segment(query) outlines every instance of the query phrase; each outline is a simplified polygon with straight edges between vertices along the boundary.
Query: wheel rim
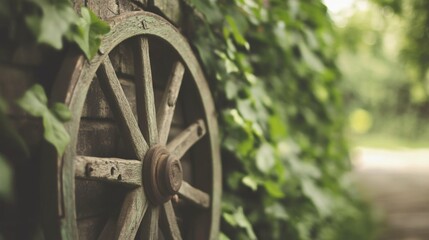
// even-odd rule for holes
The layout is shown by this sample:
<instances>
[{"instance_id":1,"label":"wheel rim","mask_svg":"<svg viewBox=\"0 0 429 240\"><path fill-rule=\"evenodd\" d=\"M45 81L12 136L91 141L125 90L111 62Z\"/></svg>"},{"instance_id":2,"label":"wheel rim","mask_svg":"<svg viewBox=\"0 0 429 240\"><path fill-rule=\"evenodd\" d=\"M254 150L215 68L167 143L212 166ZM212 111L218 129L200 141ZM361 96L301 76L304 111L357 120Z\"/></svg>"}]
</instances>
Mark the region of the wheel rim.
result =
<instances>
[{"instance_id":1,"label":"wheel rim","mask_svg":"<svg viewBox=\"0 0 429 240\"><path fill-rule=\"evenodd\" d=\"M121 15L110 20L111 32L104 37L97 55L89 63L80 56L72 57L61 72L60 77L53 89L53 100L63 101L73 113L73 120L65 125L72 139L63 157L57 159L58 173L58 189L56 201L58 211L60 234L65 239L77 239L79 234L76 219L74 181L75 177L97 181L117 182L128 187L118 218L106 223L104 229L115 228L114 239L131 239L138 235L144 239L158 239L158 225L160 217L163 238L182 239L171 200L177 191L180 197L203 209L194 220L196 229L191 235L196 239L217 239L219 225L221 184L217 126L213 102L206 81L197 61L184 37L170 24L158 16L147 12L135 12ZM103 157L83 156L76 154L81 117L87 95L95 75L113 111L114 119L119 122L121 134L132 147L135 160ZM161 39L167 43L180 59L174 64L171 76L158 108L156 110L149 51L150 37ZM135 81L137 111L134 115L108 54L121 43L130 39L136 42L137 50L135 54ZM194 87L194 93L200 101L203 117L197 119L171 141L167 142L173 116L181 85L185 75ZM210 160L203 164L198 162L196 166L210 169L209 180L200 178L202 182L209 182L210 186L202 191L181 180L181 166L177 162L189 149L200 141L204 141L210 152ZM163 157L146 157L155 149L162 149ZM103 230L100 237L111 232ZM151 169L145 165L154 167Z\"/></svg>"}]
</instances>

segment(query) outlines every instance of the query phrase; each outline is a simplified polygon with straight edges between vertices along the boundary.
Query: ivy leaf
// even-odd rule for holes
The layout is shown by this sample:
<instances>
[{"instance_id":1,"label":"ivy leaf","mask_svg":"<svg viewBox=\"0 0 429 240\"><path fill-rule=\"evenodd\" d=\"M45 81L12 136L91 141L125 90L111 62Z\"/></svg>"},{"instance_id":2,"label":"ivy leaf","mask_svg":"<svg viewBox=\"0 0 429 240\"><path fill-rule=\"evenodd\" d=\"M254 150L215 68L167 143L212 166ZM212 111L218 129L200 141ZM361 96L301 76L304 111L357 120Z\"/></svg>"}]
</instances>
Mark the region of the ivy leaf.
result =
<instances>
[{"instance_id":1,"label":"ivy leaf","mask_svg":"<svg viewBox=\"0 0 429 240\"><path fill-rule=\"evenodd\" d=\"M55 105L52 111L47 107L47 98L44 90L42 86L38 84L36 84L26 91L22 97L17 102L20 107L31 115L35 117L41 117L43 121L44 131L44 138L56 148L58 154L60 155L64 152L65 148L69 142L70 138L62 123L62 120L68 119L66 118L72 114L67 113L65 106ZM56 117L59 115L61 118Z\"/></svg>"},{"instance_id":2,"label":"ivy leaf","mask_svg":"<svg viewBox=\"0 0 429 240\"><path fill-rule=\"evenodd\" d=\"M283 220L287 220L289 219L289 215L286 210L284 206L278 203L274 203L274 204L265 208L265 213L274 217L275 218Z\"/></svg>"},{"instance_id":3,"label":"ivy leaf","mask_svg":"<svg viewBox=\"0 0 429 240\"><path fill-rule=\"evenodd\" d=\"M51 109L52 113L54 113L57 118L64 122L71 120L72 116L70 111L67 107L67 106L62 103L56 102L58 103L54 103L52 108Z\"/></svg>"},{"instance_id":4,"label":"ivy leaf","mask_svg":"<svg viewBox=\"0 0 429 240\"><path fill-rule=\"evenodd\" d=\"M47 110L47 106L46 106L48 102L45 92L42 86L37 84L27 90L23 97L19 100L18 101L18 105L31 115L37 117L41 117Z\"/></svg>"},{"instance_id":5,"label":"ivy leaf","mask_svg":"<svg viewBox=\"0 0 429 240\"><path fill-rule=\"evenodd\" d=\"M249 44L243 36L238 27L233 17L229 15L227 15L226 14L225 19L228 24L228 27L225 33L225 35L228 35L228 30L231 32L234 39L237 43L238 44L246 48L246 50L249 50L250 47Z\"/></svg>"},{"instance_id":6,"label":"ivy leaf","mask_svg":"<svg viewBox=\"0 0 429 240\"><path fill-rule=\"evenodd\" d=\"M332 207L332 201L322 189L315 184L312 180L308 179L303 179L302 184L303 192L312 202L318 211L321 216L325 217L330 214Z\"/></svg>"},{"instance_id":7,"label":"ivy leaf","mask_svg":"<svg viewBox=\"0 0 429 240\"><path fill-rule=\"evenodd\" d=\"M254 191L256 191L258 186L258 181L253 177L249 175L250 176L246 176L242 179L242 183L246 186L247 186L253 190Z\"/></svg>"},{"instance_id":8,"label":"ivy leaf","mask_svg":"<svg viewBox=\"0 0 429 240\"><path fill-rule=\"evenodd\" d=\"M278 141L288 135L287 129L285 124L279 116L273 115L274 116L270 116L268 120L269 125L270 135L273 139Z\"/></svg>"},{"instance_id":9,"label":"ivy leaf","mask_svg":"<svg viewBox=\"0 0 429 240\"><path fill-rule=\"evenodd\" d=\"M272 196L274 198L283 198L285 195L281 188L281 184L279 183L273 182L268 180L264 182L264 186L267 191L271 197Z\"/></svg>"},{"instance_id":10,"label":"ivy leaf","mask_svg":"<svg viewBox=\"0 0 429 240\"><path fill-rule=\"evenodd\" d=\"M288 157L288 162L290 165L291 170L298 176L301 178L310 178L317 179L321 177L322 175L321 171L315 166L309 163L302 161L296 156L290 155L289 159Z\"/></svg>"},{"instance_id":11,"label":"ivy leaf","mask_svg":"<svg viewBox=\"0 0 429 240\"><path fill-rule=\"evenodd\" d=\"M101 41L101 36L109 32L111 27L105 22L99 19L92 11L87 8L81 8L81 13L82 17L78 20L72 31L66 36L70 39L77 43L88 59L92 59L95 55L100 45Z\"/></svg>"},{"instance_id":12,"label":"ivy leaf","mask_svg":"<svg viewBox=\"0 0 429 240\"><path fill-rule=\"evenodd\" d=\"M251 224L245 215L242 207L238 207L238 209L233 213L232 214L228 213L223 213L223 216L226 222L227 222L232 226L237 226L245 229L248 236L251 240L257 239Z\"/></svg>"},{"instance_id":13,"label":"ivy leaf","mask_svg":"<svg viewBox=\"0 0 429 240\"><path fill-rule=\"evenodd\" d=\"M43 43L51 46L56 49L61 49L63 45L62 41L64 36L69 30L73 23L79 19L68 1L59 1L37 0L32 0L30 1L41 9L41 15L30 15L25 18L25 21L28 27L33 33L39 43Z\"/></svg>"},{"instance_id":14,"label":"ivy leaf","mask_svg":"<svg viewBox=\"0 0 429 240\"><path fill-rule=\"evenodd\" d=\"M6 160L1 154L0 157L0 199L11 200L12 198L12 185L13 175L12 168Z\"/></svg>"},{"instance_id":15,"label":"ivy leaf","mask_svg":"<svg viewBox=\"0 0 429 240\"><path fill-rule=\"evenodd\" d=\"M234 99L237 95L238 91L238 87L236 83L235 83L231 80L229 81L227 81L225 87L225 91L227 99L231 99L230 100Z\"/></svg>"},{"instance_id":16,"label":"ivy leaf","mask_svg":"<svg viewBox=\"0 0 429 240\"><path fill-rule=\"evenodd\" d=\"M321 73L325 68L324 64L322 62L316 54L312 51L311 51L307 45L301 42L298 45L300 51L303 59L308 67L319 73Z\"/></svg>"},{"instance_id":17,"label":"ivy leaf","mask_svg":"<svg viewBox=\"0 0 429 240\"><path fill-rule=\"evenodd\" d=\"M41 117L47 110L47 106L46 106L48 101L44 90L42 86L38 84L34 85L30 88L30 89L25 92L22 98L18 100L18 105L24 110L31 115L37 117Z\"/></svg>"},{"instance_id":18,"label":"ivy leaf","mask_svg":"<svg viewBox=\"0 0 429 240\"><path fill-rule=\"evenodd\" d=\"M257 118L257 113L252 106L251 101L249 100L237 100L237 108L241 115L242 116L248 121L250 121L255 122Z\"/></svg>"},{"instance_id":19,"label":"ivy leaf","mask_svg":"<svg viewBox=\"0 0 429 240\"><path fill-rule=\"evenodd\" d=\"M230 238L223 233L221 232L219 236L219 240L232 240Z\"/></svg>"},{"instance_id":20,"label":"ivy leaf","mask_svg":"<svg viewBox=\"0 0 429 240\"><path fill-rule=\"evenodd\" d=\"M275 163L275 156L273 147L269 144L268 143L264 143L258 150L256 156L256 165L259 170L264 173L268 173L273 167Z\"/></svg>"},{"instance_id":21,"label":"ivy leaf","mask_svg":"<svg viewBox=\"0 0 429 240\"><path fill-rule=\"evenodd\" d=\"M321 103L326 103L329 97L329 93L325 86L317 82L316 81L313 85L313 90L314 94Z\"/></svg>"},{"instance_id":22,"label":"ivy leaf","mask_svg":"<svg viewBox=\"0 0 429 240\"><path fill-rule=\"evenodd\" d=\"M192 0L185 0L184 2L196 10L199 13L196 15L201 15L201 14L205 17L208 22L217 22L221 20L223 18L222 13L219 8L218 6L219 5L214 3L214 1L210 1Z\"/></svg>"},{"instance_id":23,"label":"ivy leaf","mask_svg":"<svg viewBox=\"0 0 429 240\"><path fill-rule=\"evenodd\" d=\"M243 177L243 174L238 172L233 172L233 173L228 175L227 180L228 186L235 190L237 190L239 186L240 182L240 181Z\"/></svg>"},{"instance_id":24,"label":"ivy leaf","mask_svg":"<svg viewBox=\"0 0 429 240\"><path fill-rule=\"evenodd\" d=\"M61 155L64 151L66 147L70 140L68 133L59 119L55 117L55 115L48 110L43 116L44 136L44 138L56 148L58 154Z\"/></svg>"}]
</instances>

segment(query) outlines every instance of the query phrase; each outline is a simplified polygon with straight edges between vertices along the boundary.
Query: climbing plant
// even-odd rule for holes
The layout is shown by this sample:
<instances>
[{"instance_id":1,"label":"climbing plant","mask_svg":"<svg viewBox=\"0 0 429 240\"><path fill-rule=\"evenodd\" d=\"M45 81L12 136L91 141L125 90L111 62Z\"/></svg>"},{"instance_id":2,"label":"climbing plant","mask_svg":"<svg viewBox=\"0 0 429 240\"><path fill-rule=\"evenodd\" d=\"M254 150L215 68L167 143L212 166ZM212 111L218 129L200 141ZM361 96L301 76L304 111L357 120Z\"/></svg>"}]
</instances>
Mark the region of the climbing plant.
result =
<instances>
[{"instance_id":1,"label":"climbing plant","mask_svg":"<svg viewBox=\"0 0 429 240\"><path fill-rule=\"evenodd\" d=\"M196 48L211 84L218 108L223 150L224 185L221 239L371 239L373 233L370 216L364 203L360 201L347 175L350 168L346 143L343 134L342 98L338 88L339 74L334 62L336 55L336 40L326 8L320 0L309 1L287 0L185 0L187 35ZM25 39L58 49L62 49L64 40L77 44L89 59L97 51L100 35L108 31L107 25L99 20L87 9L81 9L81 18L73 12L69 0L31 0L7 1L0 6L1 29L8 29L0 38L2 46L13 45L15 41ZM46 140L50 141L60 153L67 142L65 135L59 134L58 123L69 118L68 112L61 105L47 106L43 89L37 86L30 89L19 102L21 107L44 121ZM10 175L0 175L0 197L8 198L9 186L5 180ZM0 171L8 171L8 166L4 156L0 155ZM0 99L0 127L5 126L2 121L6 108ZM1 60L7 59L9 48L1 48ZM40 111L35 111L32 104L36 104Z\"/></svg>"},{"instance_id":2,"label":"climbing plant","mask_svg":"<svg viewBox=\"0 0 429 240\"><path fill-rule=\"evenodd\" d=\"M359 199L347 174L350 169L347 147L343 133L343 123L342 97L339 88L339 72L335 64L337 41L327 10L321 1L269 1L247 0L217 1L187 0L188 8L194 14L188 14L191 28L190 37L196 48L211 80L217 104L222 135L224 179L222 239L371 239L374 235L371 214L363 209L369 207Z\"/></svg>"},{"instance_id":3,"label":"climbing plant","mask_svg":"<svg viewBox=\"0 0 429 240\"><path fill-rule=\"evenodd\" d=\"M7 62L11 57L11 52L22 44L35 44L44 45L59 50L63 48L63 42L66 41L76 43L89 60L94 56L100 45L100 37L109 31L109 25L101 20L87 8L83 7L80 12L80 15L73 10L70 0L3 0L0 5L0 30L5 33L0 36L0 60ZM43 120L44 131L44 136L47 141L54 145L58 153L62 154L69 140L68 134L62 125L62 122L69 120L71 115L66 106L60 103L56 103L52 106L47 106L48 99L42 86L36 83L16 102L22 109L34 117L41 117ZM5 114L7 107L7 103L1 99L0 117L3 124L0 127L6 127L7 120ZM3 142L7 142L8 134L2 134Z\"/></svg>"},{"instance_id":4,"label":"climbing plant","mask_svg":"<svg viewBox=\"0 0 429 240\"><path fill-rule=\"evenodd\" d=\"M100 37L109 31L109 25L101 20L87 8L81 8L80 14L76 13L69 0L0 0L0 7L0 56L0 64L11 64L14 52L20 47L27 46L60 50L64 48L64 42L76 44L89 60L94 56L100 44ZM28 159L33 160L25 141L15 128L11 118L7 114L9 108L17 106L30 115L41 119L43 127L43 135L45 140L54 146L58 154L61 155L69 141L69 137L62 123L71 119L71 114L64 104L58 103L48 104L48 98L42 85L38 83L34 83L16 102L6 102L0 94L0 213L8 209L16 209L23 204L23 200L16 196L18 191L22 198L22 189L17 189L18 172L14 170L15 165L21 166L21 175L23 166L32 166ZM0 240L3 232L7 226L3 226L6 216L0 215ZM31 226L27 235L31 237L33 229L37 226ZM23 181L30 179L37 182L37 179L31 179L32 174L25 179L19 179ZM33 201L37 201L37 197L33 196ZM35 223L28 223L29 226Z\"/></svg>"}]
</instances>

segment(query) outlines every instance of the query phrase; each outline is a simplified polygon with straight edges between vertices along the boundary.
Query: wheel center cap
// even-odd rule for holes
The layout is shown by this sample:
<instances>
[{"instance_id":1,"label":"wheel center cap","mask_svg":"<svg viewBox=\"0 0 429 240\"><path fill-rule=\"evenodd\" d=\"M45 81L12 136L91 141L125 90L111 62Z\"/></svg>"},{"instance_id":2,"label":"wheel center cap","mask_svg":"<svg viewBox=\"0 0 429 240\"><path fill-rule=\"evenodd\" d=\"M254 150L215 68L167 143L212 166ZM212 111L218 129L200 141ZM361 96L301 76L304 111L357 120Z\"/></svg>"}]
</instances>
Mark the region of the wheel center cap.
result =
<instances>
[{"instance_id":1,"label":"wheel center cap","mask_svg":"<svg viewBox=\"0 0 429 240\"><path fill-rule=\"evenodd\" d=\"M159 145L155 145L148 150L143 163L142 179L146 195L153 204L157 205L162 204L169 200L174 195L178 192L181 186L183 177L181 162L163 146Z\"/></svg>"}]
</instances>

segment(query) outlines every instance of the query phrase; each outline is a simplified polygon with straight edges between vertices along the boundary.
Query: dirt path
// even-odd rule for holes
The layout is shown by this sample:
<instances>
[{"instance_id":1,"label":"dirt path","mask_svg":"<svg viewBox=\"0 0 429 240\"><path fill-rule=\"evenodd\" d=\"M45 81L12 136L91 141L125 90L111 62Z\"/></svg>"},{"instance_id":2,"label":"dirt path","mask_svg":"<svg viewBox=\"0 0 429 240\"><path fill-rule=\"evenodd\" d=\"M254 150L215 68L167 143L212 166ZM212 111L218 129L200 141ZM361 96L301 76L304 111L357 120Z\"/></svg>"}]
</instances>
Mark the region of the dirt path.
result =
<instances>
[{"instance_id":1,"label":"dirt path","mask_svg":"<svg viewBox=\"0 0 429 240\"><path fill-rule=\"evenodd\" d=\"M429 240L429 149L413 150L389 150L362 148L357 148L354 153L355 173L358 181L371 199L373 200L377 209L381 210L384 214L386 222L386 230L382 240Z\"/></svg>"}]
</instances>

